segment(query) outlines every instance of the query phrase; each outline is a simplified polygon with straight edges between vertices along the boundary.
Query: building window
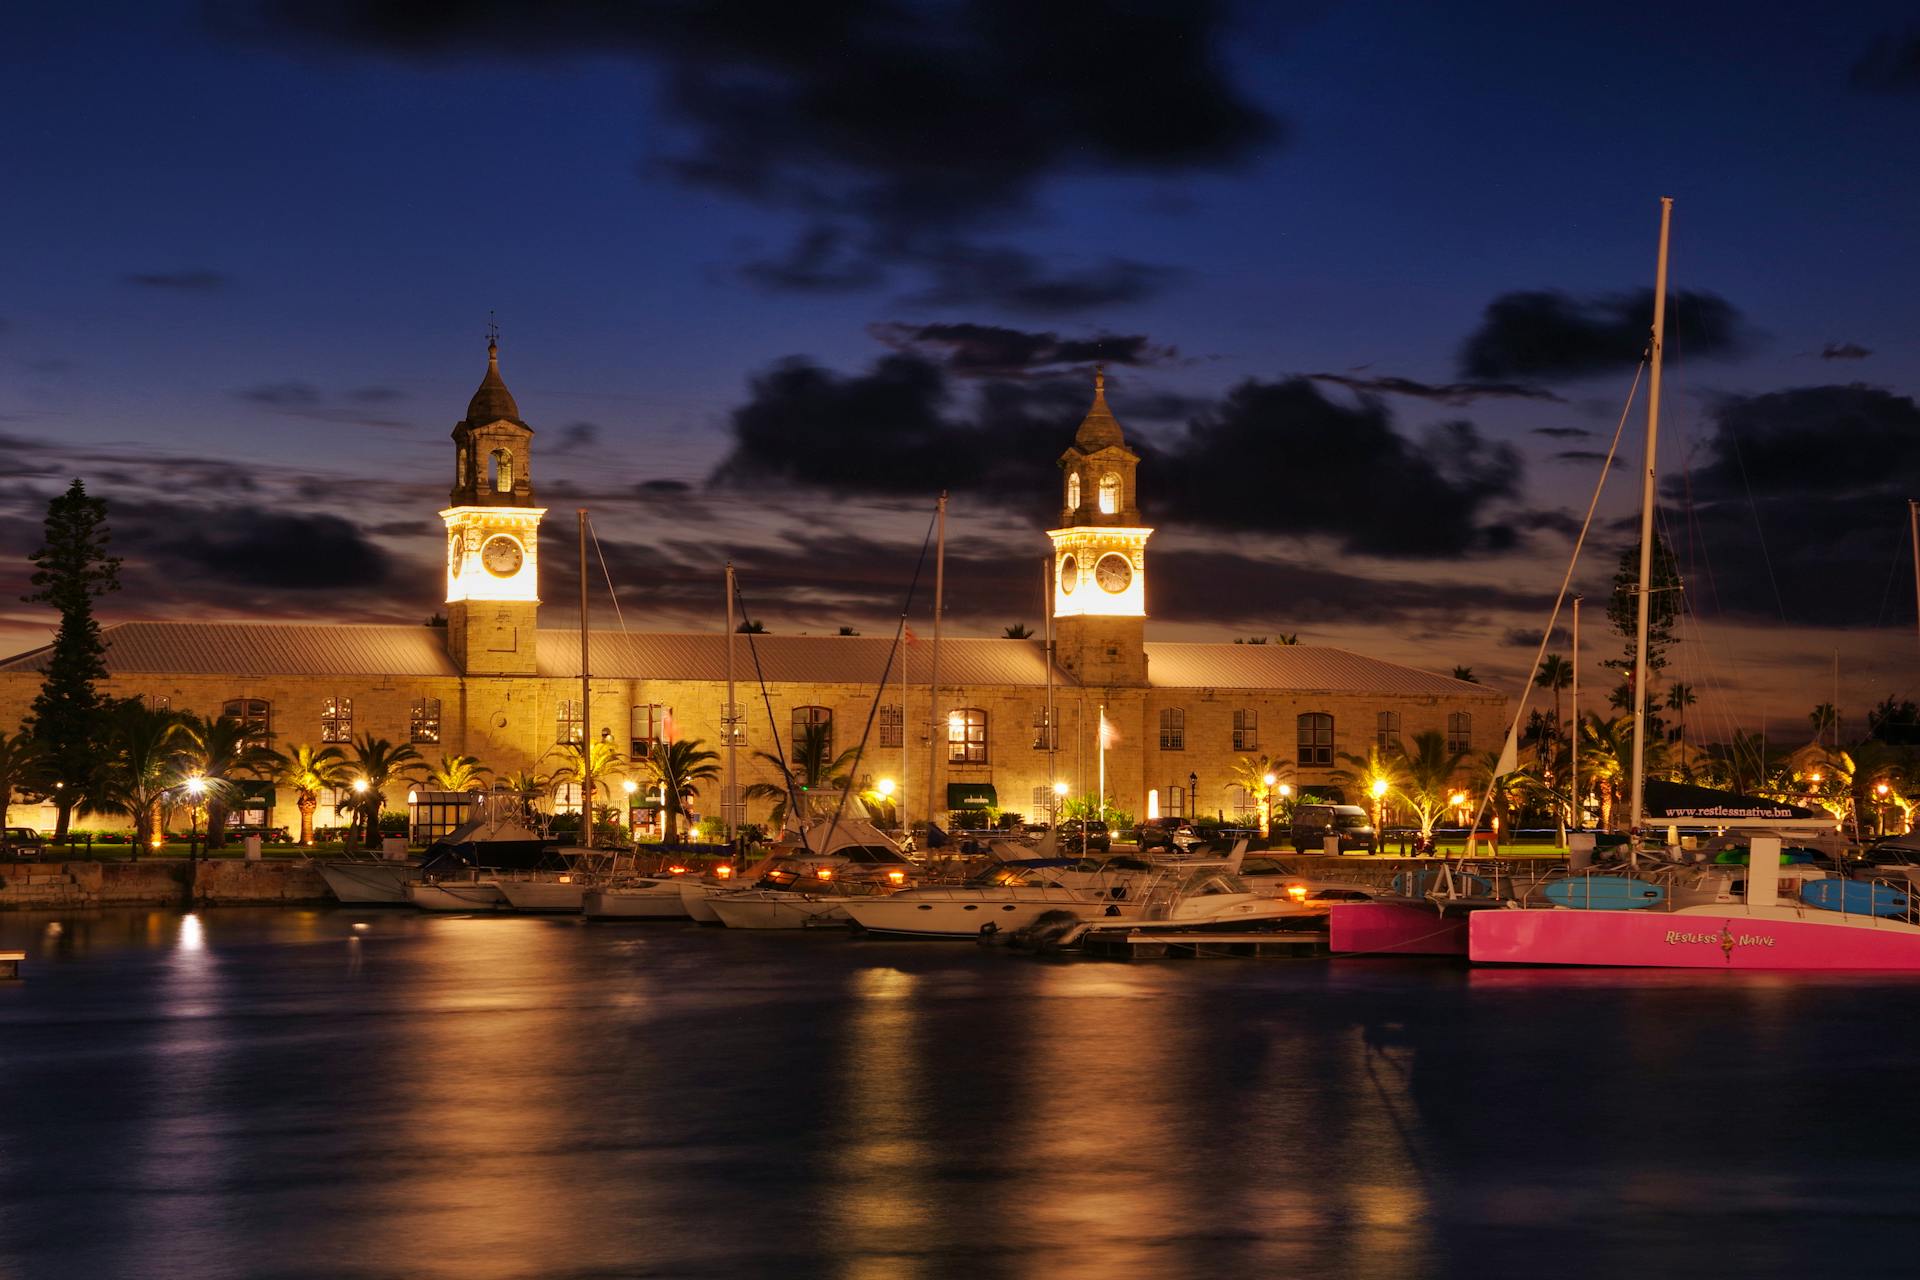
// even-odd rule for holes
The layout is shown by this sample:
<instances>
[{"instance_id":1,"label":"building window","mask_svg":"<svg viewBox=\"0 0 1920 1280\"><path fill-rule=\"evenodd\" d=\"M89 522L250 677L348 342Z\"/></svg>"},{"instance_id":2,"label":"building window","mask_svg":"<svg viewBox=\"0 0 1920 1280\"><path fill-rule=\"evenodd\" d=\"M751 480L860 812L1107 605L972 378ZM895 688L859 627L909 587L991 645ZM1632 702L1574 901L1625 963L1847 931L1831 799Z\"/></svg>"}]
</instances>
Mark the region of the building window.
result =
<instances>
[{"instance_id":1,"label":"building window","mask_svg":"<svg viewBox=\"0 0 1920 1280\"><path fill-rule=\"evenodd\" d=\"M736 829L747 822L746 806L740 795L741 787L728 788L723 785L720 789L720 815L724 823L729 820Z\"/></svg>"},{"instance_id":2,"label":"building window","mask_svg":"<svg viewBox=\"0 0 1920 1280\"><path fill-rule=\"evenodd\" d=\"M411 702L409 722L410 726L409 732L410 740L415 743L439 743L441 739L441 699L422 697Z\"/></svg>"},{"instance_id":3,"label":"building window","mask_svg":"<svg viewBox=\"0 0 1920 1280\"><path fill-rule=\"evenodd\" d=\"M650 754L654 744L664 738L667 709L661 704L645 704L632 706L630 714L630 752L636 757L643 757Z\"/></svg>"},{"instance_id":4,"label":"building window","mask_svg":"<svg viewBox=\"0 0 1920 1280\"><path fill-rule=\"evenodd\" d=\"M1171 818L1184 816L1184 788L1180 786L1170 786L1166 792L1164 816Z\"/></svg>"},{"instance_id":5,"label":"building window","mask_svg":"<svg viewBox=\"0 0 1920 1280\"><path fill-rule=\"evenodd\" d=\"M820 735L822 756L830 758L832 753L833 717L831 709L826 706L796 706L791 714L792 742L796 747L811 729Z\"/></svg>"},{"instance_id":6,"label":"building window","mask_svg":"<svg viewBox=\"0 0 1920 1280\"><path fill-rule=\"evenodd\" d=\"M1257 806L1254 801L1253 794L1242 784L1234 783L1227 786L1227 806L1234 813L1236 820L1243 823L1257 816Z\"/></svg>"},{"instance_id":7,"label":"building window","mask_svg":"<svg viewBox=\"0 0 1920 1280\"><path fill-rule=\"evenodd\" d=\"M1069 474L1067 485L1067 492L1066 505L1069 510L1077 509L1081 502L1081 480L1078 471Z\"/></svg>"},{"instance_id":8,"label":"building window","mask_svg":"<svg viewBox=\"0 0 1920 1280\"><path fill-rule=\"evenodd\" d=\"M879 710L879 746L883 748L898 748L903 746L903 708L897 705L882 705Z\"/></svg>"},{"instance_id":9,"label":"building window","mask_svg":"<svg viewBox=\"0 0 1920 1280\"><path fill-rule=\"evenodd\" d=\"M1391 751L1400 745L1402 733L1400 713L1391 711L1384 711L1377 714L1376 747L1383 752Z\"/></svg>"},{"instance_id":10,"label":"building window","mask_svg":"<svg viewBox=\"0 0 1920 1280\"><path fill-rule=\"evenodd\" d=\"M152 712L167 713L171 711L171 700L170 695L156 695L147 696L147 705Z\"/></svg>"},{"instance_id":11,"label":"building window","mask_svg":"<svg viewBox=\"0 0 1920 1280\"><path fill-rule=\"evenodd\" d=\"M236 698L223 703L222 716L236 721L241 727L244 747L268 747L272 738L271 717L271 704L269 700L258 698Z\"/></svg>"},{"instance_id":12,"label":"building window","mask_svg":"<svg viewBox=\"0 0 1920 1280\"><path fill-rule=\"evenodd\" d=\"M1047 708L1041 707L1034 712L1032 721L1033 729L1033 747L1037 750L1058 750L1058 725L1049 726Z\"/></svg>"},{"instance_id":13,"label":"building window","mask_svg":"<svg viewBox=\"0 0 1920 1280\"><path fill-rule=\"evenodd\" d=\"M1471 714L1464 712L1456 712L1448 714L1447 723L1446 748L1449 753L1461 753L1471 750Z\"/></svg>"},{"instance_id":14,"label":"building window","mask_svg":"<svg viewBox=\"0 0 1920 1280\"><path fill-rule=\"evenodd\" d=\"M1104 514L1116 514L1120 508L1120 479L1117 474L1110 472L1102 476L1099 487L1099 509Z\"/></svg>"},{"instance_id":15,"label":"building window","mask_svg":"<svg viewBox=\"0 0 1920 1280\"><path fill-rule=\"evenodd\" d=\"M987 712L976 707L950 710L948 718L949 763L968 764L986 764L988 759L987 736Z\"/></svg>"},{"instance_id":16,"label":"building window","mask_svg":"<svg viewBox=\"0 0 1920 1280\"><path fill-rule=\"evenodd\" d=\"M554 813L579 813L581 808L582 784L578 781L562 783L556 786L553 792Z\"/></svg>"},{"instance_id":17,"label":"building window","mask_svg":"<svg viewBox=\"0 0 1920 1280\"><path fill-rule=\"evenodd\" d=\"M1251 709L1240 709L1233 712L1232 746L1235 751L1252 751L1258 748L1258 712Z\"/></svg>"},{"instance_id":18,"label":"building window","mask_svg":"<svg viewBox=\"0 0 1920 1280\"><path fill-rule=\"evenodd\" d=\"M321 714L321 739L323 743L350 743L353 736L352 713L352 699L347 697L329 696L324 699Z\"/></svg>"},{"instance_id":19,"label":"building window","mask_svg":"<svg viewBox=\"0 0 1920 1280\"><path fill-rule=\"evenodd\" d=\"M1159 745L1161 750L1184 750L1184 710L1180 708L1164 708L1159 713Z\"/></svg>"},{"instance_id":20,"label":"building window","mask_svg":"<svg viewBox=\"0 0 1920 1280\"><path fill-rule=\"evenodd\" d=\"M570 699L560 699L556 708L556 742L561 745L579 744L583 741L582 707L580 700Z\"/></svg>"},{"instance_id":21,"label":"building window","mask_svg":"<svg viewBox=\"0 0 1920 1280\"><path fill-rule=\"evenodd\" d=\"M1309 713L1298 716L1298 745L1297 762L1302 765L1331 765L1333 761L1334 717L1327 713Z\"/></svg>"},{"instance_id":22,"label":"building window","mask_svg":"<svg viewBox=\"0 0 1920 1280\"><path fill-rule=\"evenodd\" d=\"M743 703L722 704L722 727L721 740L724 745L730 738L735 746L747 744L746 721Z\"/></svg>"},{"instance_id":23,"label":"building window","mask_svg":"<svg viewBox=\"0 0 1920 1280\"><path fill-rule=\"evenodd\" d=\"M489 467L492 488L498 492L510 492L513 487L513 463L511 453L504 449L496 449L490 454Z\"/></svg>"}]
</instances>

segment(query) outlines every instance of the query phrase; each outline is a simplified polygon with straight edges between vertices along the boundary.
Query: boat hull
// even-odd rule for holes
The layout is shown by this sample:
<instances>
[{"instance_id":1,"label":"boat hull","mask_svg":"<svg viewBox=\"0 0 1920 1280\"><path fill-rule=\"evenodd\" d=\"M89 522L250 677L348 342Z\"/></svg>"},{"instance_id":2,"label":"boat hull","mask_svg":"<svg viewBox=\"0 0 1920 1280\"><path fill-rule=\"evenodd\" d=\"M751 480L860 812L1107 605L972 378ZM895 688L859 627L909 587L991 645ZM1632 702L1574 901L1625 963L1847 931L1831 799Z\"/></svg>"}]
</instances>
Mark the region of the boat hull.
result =
<instances>
[{"instance_id":1,"label":"boat hull","mask_svg":"<svg viewBox=\"0 0 1920 1280\"><path fill-rule=\"evenodd\" d=\"M845 926L849 919L843 905L835 900L813 899L777 899L742 897L723 897L710 900L709 904L722 924L731 929L778 930Z\"/></svg>"},{"instance_id":2,"label":"boat hull","mask_svg":"<svg viewBox=\"0 0 1920 1280\"><path fill-rule=\"evenodd\" d=\"M902 937L975 938L985 933L1008 932L1026 927L1049 911L1070 911L1084 921L1104 919L1109 905L1094 901L1066 899L1009 901L984 899L971 901L902 899L895 897L848 904L846 910L852 921L868 932Z\"/></svg>"},{"instance_id":3,"label":"boat hull","mask_svg":"<svg viewBox=\"0 0 1920 1280\"><path fill-rule=\"evenodd\" d=\"M496 882L488 880L441 883L417 882L407 886L407 898L419 909L434 912L465 912L502 910L508 902Z\"/></svg>"},{"instance_id":4,"label":"boat hull","mask_svg":"<svg viewBox=\"0 0 1920 1280\"><path fill-rule=\"evenodd\" d=\"M408 902L407 883L419 875L416 862L317 862L316 867L331 893L342 903L361 904L404 904Z\"/></svg>"},{"instance_id":5,"label":"boat hull","mask_svg":"<svg viewBox=\"0 0 1920 1280\"><path fill-rule=\"evenodd\" d=\"M1490 910L1470 916L1469 954L1474 963L1724 969L1920 971L1920 927L1869 917L1820 918L1787 907L1736 911L1696 909L1674 912L1546 910Z\"/></svg>"},{"instance_id":6,"label":"boat hull","mask_svg":"<svg viewBox=\"0 0 1920 1280\"><path fill-rule=\"evenodd\" d=\"M1431 905L1375 901L1362 903L1335 903L1329 910L1329 948L1332 955L1398 955L1467 956L1470 914L1444 915Z\"/></svg>"},{"instance_id":7,"label":"boat hull","mask_svg":"<svg viewBox=\"0 0 1920 1280\"><path fill-rule=\"evenodd\" d=\"M642 890L624 890L614 889L589 892L583 896L582 909L589 918L601 920L655 920L664 919L683 920L688 917L676 885L669 884Z\"/></svg>"},{"instance_id":8,"label":"boat hull","mask_svg":"<svg viewBox=\"0 0 1920 1280\"><path fill-rule=\"evenodd\" d=\"M733 886L719 887L702 882L682 882L677 887L684 914L699 923L717 925L723 923L711 904L710 899L720 893L737 892Z\"/></svg>"},{"instance_id":9,"label":"boat hull","mask_svg":"<svg viewBox=\"0 0 1920 1280\"><path fill-rule=\"evenodd\" d=\"M524 913L547 914L576 914L581 911L586 886L576 882L570 883L542 880L503 880L496 883L511 909Z\"/></svg>"}]
</instances>

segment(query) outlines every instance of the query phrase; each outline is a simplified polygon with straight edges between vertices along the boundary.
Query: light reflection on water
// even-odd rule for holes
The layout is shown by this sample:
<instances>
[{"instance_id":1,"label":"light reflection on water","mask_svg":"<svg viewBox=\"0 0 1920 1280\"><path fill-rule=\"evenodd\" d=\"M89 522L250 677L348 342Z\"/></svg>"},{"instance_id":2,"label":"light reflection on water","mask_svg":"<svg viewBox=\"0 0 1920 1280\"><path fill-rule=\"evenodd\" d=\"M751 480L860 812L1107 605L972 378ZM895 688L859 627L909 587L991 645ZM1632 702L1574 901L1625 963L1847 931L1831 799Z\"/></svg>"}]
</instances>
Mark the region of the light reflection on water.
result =
<instances>
[{"instance_id":1,"label":"light reflection on water","mask_svg":"<svg viewBox=\"0 0 1920 1280\"><path fill-rule=\"evenodd\" d=\"M1413 962L1113 964L1043 962L995 950L548 920L328 912L218 911L0 916L0 945L28 950L27 981L0 989L0 1274L97 1276L1000 1275L1616 1275L1634 1270L1769 1273L1902 1271L1919 1111L1877 1107L1870 1123L1835 1122L1838 1081L1903 1079L1920 1047L1920 983L1825 976L1492 972Z\"/></svg>"}]
</instances>

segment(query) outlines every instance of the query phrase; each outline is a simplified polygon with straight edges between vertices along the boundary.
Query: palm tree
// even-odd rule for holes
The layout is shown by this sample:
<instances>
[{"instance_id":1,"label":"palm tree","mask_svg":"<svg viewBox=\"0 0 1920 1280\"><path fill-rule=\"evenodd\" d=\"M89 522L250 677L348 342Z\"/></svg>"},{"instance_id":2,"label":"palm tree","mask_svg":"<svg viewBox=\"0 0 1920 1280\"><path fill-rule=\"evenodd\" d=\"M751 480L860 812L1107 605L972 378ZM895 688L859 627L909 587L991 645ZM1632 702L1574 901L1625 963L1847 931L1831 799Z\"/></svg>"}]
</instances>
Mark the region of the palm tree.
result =
<instances>
[{"instance_id":1,"label":"palm tree","mask_svg":"<svg viewBox=\"0 0 1920 1280\"><path fill-rule=\"evenodd\" d=\"M766 799L773 803L767 823L776 828L784 826L793 801L800 796L812 797L823 790L845 790L853 781L847 775L857 755L857 748L850 748L836 756L830 755L830 724L812 723L804 726L792 744L791 760L766 752L755 752L755 758L770 765L782 777L782 783L755 783L741 791L744 799ZM803 811L794 815L802 819L809 816L804 810L806 802L801 801Z\"/></svg>"},{"instance_id":2,"label":"palm tree","mask_svg":"<svg viewBox=\"0 0 1920 1280\"><path fill-rule=\"evenodd\" d=\"M0 830L6 826L8 810L16 794L32 796L42 792L49 780L47 765L47 749L42 742L24 733L9 735L0 732Z\"/></svg>"},{"instance_id":3,"label":"palm tree","mask_svg":"<svg viewBox=\"0 0 1920 1280\"><path fill-rule=\"evenodd\" d=\"M1686 770L1685 708L1698 702L1690 683L1676 682L1669 688L1665 702L1666 708L1676 713L1676 741L1680 747L1681 767Z\"/></svg>"},{"instance_id":4,"label":"palm tree","mask_svg":"<svg viewBox=\"0 0 1920 1280\"><path fill-rule=\"evenodd\" d=\"M1243 788L1247 795L1260 798L1270 828L1275 817L1272 805L1275 792L1280 783L1294 777L1294 762L1262 755L1241 755L1233 763L1230 775L1230 782ZM1266 779L1270 777L1274 780L1270 785Z\"/></svg>"},{"instance_id":5,"label":"palm tree","mask_svg":"<svg viewBox=\"0 0 1920 1280\"><path fill-rule=\"evenodd\" d=\"M477 757L464 754L450 757L443 755L435 766L429 770L424 780L436 789L451 792L465 792L484 789L484 779L493 772L481 763Z\"/></svg>"},{"instance_id":6,"label":"palm tree","mask_svg":"<svg viewBox=\"0 0 1920 1280\"><path fill-rule=\"evenodd\" d=\"M1579 727L1581 735L1580 762L1584 794L1595 796L1601 805L1600 822L1603 829L1613 824L1615 806L1631 769L1632 745L1632 716L1623 716L1604 721L1597 713L1588 713Z\"/></svg>"},{"instance_id":7,"label":"palm tree","mask_svg":"<svg viewBox=\"0 0 1920 1280\"><path fill-rule=\"evenodd\" d=\"M736 628L736 632L742 634L766 634L766 629L761 621L748 619L741 622Z\"/></svg>"},{"instance_id":8,"label":"palm tree","mask_svg":"<svg viewBox=\"0 0 1920 1280\"><path fill-rule=\"evenodd\" d=\"M1822 742L1826 733L1834 728L1836 723L1836 712L1832 703L1822 703L1815 706L1809 714L1808 719L1813 730L1813 741L1817 744Z\"/></svg>"},{"instance_id":9,"label":"palm tree","mask_svg":"<svg viewBox=\"0 0 1920 1280\"><path fill-rule=\"evenodd\" d=\"M328 745L317 749L310 744L299 744L286 753L276 753L273 780L277 786L284 786L294 791L300 819L299 843L304 847L313 845L313 819L322 790L342 787L348 784L348 766L344 752L338 746Z\"/></svg>"},{"instance_id":10,"label":"palm tree","mask_svg":"<svg viewBox=\"0 0 1920 1280\"><path fill-rule=\"evenodd\" d=\"M696 740L656 741L644 764L663 798L665 819L664 838L670 844L678 838L678 818L685 812L686 803L698 794L699 784L719 778L718 753L703 748L702 741Z\"/></svg>"},{"instance_id":11,"label":"palm tree","mask_svg":"<svg viewBox=\"0 0 1920 1280\"><path fill-rule=\"evenodd\" d=\"M1464 665L1456 665L1452 672L1452 678L1471 683L1477 683L1472 667Z\"/></svg>"},{"instance_id":12,"label":"palm tree","mask_svg":"<svg viewBox=\"0 0 1920 1280\"><path fill-rule=\"evenodd\" d=\"M1498 851L1498 831L1512 831L1514 823L1514 814L1529 792L1541 789L1540 781L1526 769L1516 769L1503 773L1499 772L1502 752L1495 749L1472 761L1468 768L1468 778L1475 791L1487 796L1491 815L1496 821L1493 848Z\"/></svg>"},{"instance_id":13,"label":"palm tree","mask_svg":"<svg viewBox=\"0 0 1920 1280\"><path fill-rule=\"evenodd\" d=\"M248 736L247 728L237 719L224 715L211 719L188 714L181 718L181 742L187 771L203 780L207 822L206 847L209 851L226 846L226 817L238 795L240 778L256 778L272 773L278 758L271 750Z\"/></svg>"},{"instance_id":14,"label":"palm tree","mask_svg":"<svg viewBox=\"0 0 1920 1280\"><path fill-rule=\"evenodd\" d=\"M1415 734L1411 752L1401 754L1398 761L1397 794L1412 810L1419 824L1423 844L1431 839L1434 827L1447 806L1453 787L1453 778L1468 753L1463 751L1448 751L1444 733L1436 730Z\"/></svg>"},{"instance_id":15,"label":"palm tree","mask_svg":"<svg viewBox=\"0 0 1920 1280\"><path fill-rule=\"evenodd\" d=\"M495 789L518 798L521 806L522 816L531 819L534 814L538 798L547 791L546 781L539 775L527 770L523 770L502 776L496 780Z\"/></svg>"},{"instance_id":16,"label":"palm tree","mask_svg":"<svg viewBox=\"0 0 1920 1280\"><path fill-rule=\"evenodd\" d=\"M356 796L353 804L365 822L365 838L370 846L378 841L378 824L387 786L395 782L417 780L422 762L418 752L409 744L395 744L383 738L376 738L370 731L352 743L354 758L349 770Z\"/></svg>"},{"instance_id":17,"label":"palm tree","mask_svg":"<svg viewBox=\"0 0 1920 1280\"><path fill-rule=\"evenodd\" d=\"M580 784L584 782L583 764L589 768L592 780L592 794L581 793L583 821L590 821L597 798L605 791L609 791L612 774L627 761L610 740L603 739L592 744L591 750L584 754L578 742L562 743L547 754L560 762L545 776L543 790L556 794L563 786Z\"/></svg>"},{"instance_id":18,"label":"palm tree","mask_svg":"<svg viewBox=\"0 0 1920 1280\"><path fill-rule=\"evenodd\" d=\"M1386 797L1402 790L1407 776L1403 767L1404 753L1396 747L1384 752L1376 743L1362 755L1342 753L1341 758L1356 768L1335 770L1331 776L1338 783L1359 787L1373 804L1376 849L1383 836L1384 801Z\"/></svg>"},{"instance_id":19,"label":"palm tree","mask_svg":"<svg viewBox=\"0 0 1920 1280\"><path fill-rule=\"evenodd\" d=\"M181 783L184 771L181 717L171 712L151 709L137 700L129 700L110 711L104 738L106 758L101 777L81 806L85 812L120 814L134 819L136 847L147 848L153 840L158 812L170 791Z\"/></svg>"},{"instance_id":20,"label":"palm tree","mask_svg":"<svg viewBox=\"0 0 1920 1280\"><path fill-rule=\"evenodd\" d=\"M1006 627L1003 631L1003 637L1013 639L1027 639L1032 637L1032 631L1023 624L1017 623Z\"/></svg>"},{"instance_id":21,"label":"palm tree","mask_svg":"<svg viewBox=\"0 0 1920 1280\"><path fill-rule=\"evenodd\" d=\"M1534 682L1535 686L1551 691L1554 700L1553 719L1553 735L1557 741L1562 735L1563 727L1561 712L1560 692L1571 686L1573 675L1573 664L1560 654L1547 654L1540 663Z\"/></svg>"}]
</instances>

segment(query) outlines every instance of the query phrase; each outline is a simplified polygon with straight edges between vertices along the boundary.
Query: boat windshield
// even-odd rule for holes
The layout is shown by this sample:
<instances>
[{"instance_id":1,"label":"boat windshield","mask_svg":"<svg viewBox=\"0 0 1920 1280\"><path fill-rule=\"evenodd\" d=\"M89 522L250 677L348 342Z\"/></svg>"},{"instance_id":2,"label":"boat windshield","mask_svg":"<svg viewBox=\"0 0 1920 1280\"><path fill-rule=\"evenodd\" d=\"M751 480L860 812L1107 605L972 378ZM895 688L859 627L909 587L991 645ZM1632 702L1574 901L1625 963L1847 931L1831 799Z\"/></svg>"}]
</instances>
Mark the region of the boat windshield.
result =
<instances>
[{"instance_id":1,"label":"boat windshield","mask_svg":"<svg viewBox=\"0 0 1920 1280\"><path fill-rule=\"evenodd\" d=\"M1180 892L1182 897L1197 897L1228 894L1245 894L1251 892L1247 885L1235 875L1213 870L1195 872L1182 886Z\"/></svg>"}]
</instances>

